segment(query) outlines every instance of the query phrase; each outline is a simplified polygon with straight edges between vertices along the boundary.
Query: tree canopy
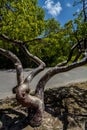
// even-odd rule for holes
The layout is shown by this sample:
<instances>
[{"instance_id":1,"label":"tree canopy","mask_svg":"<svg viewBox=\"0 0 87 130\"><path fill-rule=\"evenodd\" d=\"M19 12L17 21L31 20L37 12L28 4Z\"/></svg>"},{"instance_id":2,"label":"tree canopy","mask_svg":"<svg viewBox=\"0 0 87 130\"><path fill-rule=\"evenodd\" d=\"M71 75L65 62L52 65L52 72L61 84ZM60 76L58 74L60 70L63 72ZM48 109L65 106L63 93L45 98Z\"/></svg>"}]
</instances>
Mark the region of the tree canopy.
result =
<instances>
[{"instance_id":1,"label":"tree canopy","mask_svg":"<svg viewBox=\"0 0 87 130\"><path fill-rule=\"evenodd\" d=\"M77 15L74 20L67 21L63 27L61 25L58 21L53 18L45 20L45 12L38 4L38 0L30 0L32 1L26 0L18 0L20 1L14 0L7 1L9 0L1 0L0 3L0 34L4 34L8 36L10 38L14 40L19 40L27 43L26 44L26 45L30 52L42 59L47 65L48 66L52 66L59 62L64 60L67 56L69 53L70 47L78 41L79 41L87 36L87 24L86 19L84 22L85 17L84 12L86 15L86 10L81 10L78 15L76 12L75 15ZM9 44L8 44L1 39L0 42L0 46L7 49L11 50L14 52L23 60L22 56L23 57L24 56L20 51L19 49ZM83 8L83 2L85 1L75 1L74 3L74 7L76 4L78 7L78 3L82 5ZM9 66L12 67L12 66L5 64L7 63L2 63L4 64L3 67ZM4 61L3 58L4 57L0 57L0 62ZM25 67L29 67L29 62L28 64L24 64Z\"/></svg>"},{"instance_id":2,"label":"tree canopy","mask_svg":"<svg viewBox=\"0 0 87 130\"><path fill-rule=\"evenodd\" d=\"M44 24L44 12L42 8L37 5L37 0L30 0L32 1L26 0L22 0L16 1L16 0L8 2L9 1L5 0L3 3L3 0L0 2L1 10L1 18L2 16L1 23L1 32L7 35L13 39L17 39L25 41L28 40L32 39L38 36L43 32Z\"/></svg>"}]
</instances>

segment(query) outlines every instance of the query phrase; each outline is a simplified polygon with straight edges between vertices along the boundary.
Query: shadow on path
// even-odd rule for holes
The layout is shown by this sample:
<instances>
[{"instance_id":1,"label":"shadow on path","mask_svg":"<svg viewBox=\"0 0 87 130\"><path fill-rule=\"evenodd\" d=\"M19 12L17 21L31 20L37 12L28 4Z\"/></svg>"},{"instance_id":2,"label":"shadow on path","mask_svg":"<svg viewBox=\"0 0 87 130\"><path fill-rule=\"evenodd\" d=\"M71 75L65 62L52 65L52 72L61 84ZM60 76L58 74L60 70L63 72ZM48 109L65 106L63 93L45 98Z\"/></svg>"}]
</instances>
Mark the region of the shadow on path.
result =
<instances>
[{"instance_id":1,"label":"shadow on path","mask_svg":"<svg viewBox=\"0 0 87 130\"><path fill-rule=\"evenodd\" d=\"M6 109L0 109L0 120L2 123L2 128L0 130L21 130L27 126L28 124L29 126L29 123L27 117L25 116L26 115L21 112L19 112L10 108Z\"/></svg>"},{"instance_id":2,"label":"shadow on path","mask_svg":"<svg viewBox=\"0 0 87 130\"><path fill-rule=\"evenodd\" d=\"M62 121L63 126L63 130L67 130L67 129L72 127L76 127L78 126L80 128L85 127L82 129L87 130L86 125L81 125L84 123L82 122L87 122L87 90L79 88L76 86L71 86L67 87L63 87L52 89L47 90L49 91L45 91L45 110L53 116L58 118L58 120ZM0 126L1 124L0 130L21 130L29 126L29 121L27 117L27 109L20 106L19 104L19 107L17 103L14 98L14 102L13 99L8 99L5 103L0 101ZM4 107L6 108L3 108L3 104L6 105L8 104L9 105ZM42 130L41 128L40 130Z\"/></svg>"},{"instance_id":3,"label":"shadow on path","mask_svg":"<svg viewBox=\"0 0 87 130\"><path fill-rule=\"evenodd\" d=\"M63 125L63 130L66 130L71 127L77 126L81 128L82 127L84 127L84 130L86 130L85 126L81 125L82 123L87 121L87 90L82 89L77 87L78 86L71 86L67 87L63 87L54 89L50 89L50 90L45 92L45 105L46 111L56 117L58 117L58 119L62 121Z\"/></svg>"}]
</instances>

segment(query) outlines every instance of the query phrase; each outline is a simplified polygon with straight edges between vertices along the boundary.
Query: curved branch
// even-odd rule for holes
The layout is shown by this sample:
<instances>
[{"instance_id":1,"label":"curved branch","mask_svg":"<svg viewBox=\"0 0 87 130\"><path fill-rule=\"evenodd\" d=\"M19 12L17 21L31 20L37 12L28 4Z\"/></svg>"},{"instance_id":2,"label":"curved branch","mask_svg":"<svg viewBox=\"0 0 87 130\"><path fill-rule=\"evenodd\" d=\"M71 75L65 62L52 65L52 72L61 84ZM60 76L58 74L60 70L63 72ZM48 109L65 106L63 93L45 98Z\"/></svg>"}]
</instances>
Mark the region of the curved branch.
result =
<instances>
[{"instance_id":1,"label":"curved branch","mask_svg":"<svg viewBox=\"0 0 87 130\"><path fill-rule=\"evenodd\" d=\"M39 126L42 122L42 118L44 109L44 105L42 100L40 98L33 96L29 95L29 90L30 92L29 88L29 84L36 74L43 70L45 67L45 63L37 57L32 55L23 44L24 43L19 43L19 44L16 42L14 42L12 41L13 44L18 45L18 47L22 49L22 50L26 55L27 57L32 59L37 65L38 65L40 66L33 70L32 71L27 77L28 78L25 78L24 82L22 82L21 86L20 84L12 90L15 92L16 92L16 98L23 106L28 107L29 114L30 124L30 125L36 127L34 126ZM7 39L8 41L10 40L8 39ZM6 40L5 38L4 40Z\"/></svg>"},{"instance_id":2,"label":"curved branch","mask_svg":"<svg viewBox=\"0 0 87 130\"><path fill-rule=\"evenodd\" d=\"M6 41L12 42L16 44L25 44L29 42L37 41L38 42L42 42L42 38L37 38L30 40L26 41L14 40L3 34L0 34L0 38L3 40L8 40Z\"/></svg>"},{"instance_id":3,"label":"curved branch","mask_svg":"<svg viewBox=\"0 0 87 130\"><path fill-rule=\"evenodd\" d=\"M28 58L32 60L38 65L42 64L42 66L45 66L45 63L40 59L36 56L35 56L29 52L25 46L23 45L20 46L20 47Z\"/></svg>"},{"instance_id":4,"label":"curved branch","mask_svg":"<svg viewBox=\"0 0 87 130\"><path fill-rule=\"evenodd\" d=\"M3 34L0 34L0 38L3 40L11 42L17 44L24 44L25 42L17 40L14 40Z\"/></svg>"},{"instance_id":5,"label":"curved branch","mask_svg":"<svg viewBox=\"0 0 87 130\"><path fill-rule=\"evenodd\" d=\"M29 87L30 87L29 84L36 75L37 74L42 71L45 68L45 63L39 59L38 57L34 56L31 53L30 54L26 47L23 45L18 46L22 49L22 50L28 58L31 58L36 64L39 64L39 67L36 68L36 69L32 70L32 72L26 77L24 81L23 84L25 84L23 87L25 87L25 90L24 90L26 94L26 90L29 88L30 89ZM14 88L14 93L16 92L16 88ZM18 86L18 87L20 87ZM22 86L21 87L22 87ZM29 91L30 91L30 90Z\"/></svg>"},{"instance_id":6,"label":"curved branch","mask_svg":"<svg viewBox=\"0 0 87 130\"><path fill-rule=\"evenodd\" d=\"M27 57L27 58L32 60L32 61L38 65L40 66L35 69L26 77L25 82L27 83L31 82L31 81L36 75L37 74L42 71L45 67L46 66L44 62L37 57L31 54L27 49L24 44L30 41L21 42L23 41L21 41L13 40L8 37L7 36L3 34L4 35L0 34L0 36L2 39L3 40L8 41L13 43L11 44L14 44L18 46L24 53ZM39 41L42 39L38 38L37 39L29 40L32 41L36 41L34 40L38 41L39 39Z\"/></svg>"},{"instance_id":7,"label":"curved branch","mask_svg":"<svg viewBox=\"0 0 87 130\"><path fill-rule=\"evenodd\" d=\"M23 82L24 81L23 76L23 70L21 62L17 56L11 52L7 50L0 48L0 53L11 60L13 62L16 69L17 75L17 81L18 85L21 85Z\"/></svg>"},{"instance_id":8,"label":"curved branch","mask_svg":"<svg viewBox=\"0 0 87 130\"><path fill-rule=\"evenodd\" d=\"M29 52L25 46L23 45L22 44L21 48L28 58L31 58L35 63L39 65L36 69L32 70L32 71L27 77L25 80L25 82L28 81L26 82L30 82L36 75L37 74L42 71L45 67L46 66L44 62L37 57L33 55L30 53Z\"/></svg>"},{"instance_id":9,"label":"curved branch","mask_svg":"<svg viewBox=\"0 0 87 130\"><path fill-rule=\"evenodd\" d=\"M78 39L78 43L74 44L72 47L68 56L68 59L67 60L62 62L62 63L57 64L57 67L65 66L72 58L74 50L77 48L78 48L78 53L75 58L73 62L76 62L80 56L82 52L82 50L81 45L84 40L84 39L83 39L79 41Z\"/></svg>"},{"instance_id":10,"label":"curved branch","mask_svg":"<svg viewBox=\"0 0 87 130\"><path fill-rule=\"evenodd\" d=\"M32 97L29 93L29 90L30 92L29 87L27 82L31 80L29 79L30 80L26 79L27 80L26 83L23 79L23 72L22 65L20 61L16 55L15 55L11 52L7 50L0 48L0 53L11 60L12 60L12 61L14 64L17 72L17 76L18 86L14 88L16 90L14 90L16 93L16 98L21 105L23 105L23 106L28 108L29 113L28 118L29 116L29 121L30 125L36 127L34 126L38 126L41 125L42 121L42 118L44 109L44 105L42 100L37 97L33 96ZM30 72L33 74L30 74L32 77L36 75L35 74L41 70L41 68L37 68L39 69L34 70L34 72ZM27 78L29 78L28 76Z\"/></svg>"},{"instance_id":11,"label":"curved branch","mask_svg":"<svg viewBox=\"0 0 87 130\"><path fill-rule=\"evenodd\" d=\"M28 83L26 82L30 83L35 76L44 69L44 66L41 66L41 65L35 69L33 69L31 73L25 78L24 83Z\"/></svg>"},{"instance_id":12,"label":"curved branch","mask_svg":"<svg viewBox=\"0 0 87 130\"><path fill-rule=\"evenodd\" d=\"M36 97L37 96L41 96L39 97L43 99L44 97L44 87L49 79L56 74L68 71L75 68L86 64L87 62L87 57L86 57L84 58L79 62L75 62L69 65L61 67L57 67L57 66L52 68L47 72L45 74L40 80L37 85L35 92Z\"/></svg>"},{"instance_id":13,"label":"curved branch","mask_svg":"<svg viewBox=\"0 0 87 130\"><path fill-rule=\"evenodd\" d=\"M39 58L35 56L30 53L29 52L25 46L24 47L24 43L26 43L26 40L25 42L21 41L19 41L11 39L7 36L3 34L2 36L0 33L0 37L4 40L11 42L13 43L11 44L14 44L18 46L18 47L22 49L22 50L26 55L27 57L32 59L36 64L41 65L39 64L44 64L44 65L46 64L42 62ZM32 41L34 40L29 40ZM27 40L27 42L28 42L28 41Z\"/></svg>"},{"instance_id":14,"label":"curved branch","mask_svg":"<svg viewBox=\"0 0 87 130\"><path fill-rule=\"evenodd\" d=\"M76 44L74 44L70 51L69 56L68 54L68 58L65 62L64 60L63 62L58 64L57 67L65 66L71 59L73 54L73 51L77 48L78 44L77 42Z\"/></svg>"}]
</instances>

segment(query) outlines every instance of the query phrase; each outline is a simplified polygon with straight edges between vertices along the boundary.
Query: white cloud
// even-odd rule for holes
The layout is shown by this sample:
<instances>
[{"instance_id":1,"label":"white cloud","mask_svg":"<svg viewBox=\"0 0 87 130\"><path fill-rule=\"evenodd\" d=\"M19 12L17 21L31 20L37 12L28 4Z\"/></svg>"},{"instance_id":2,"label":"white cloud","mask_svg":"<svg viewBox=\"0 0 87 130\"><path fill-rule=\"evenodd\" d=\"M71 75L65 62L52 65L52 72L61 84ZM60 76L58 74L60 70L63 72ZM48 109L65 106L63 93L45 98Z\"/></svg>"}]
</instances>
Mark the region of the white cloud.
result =
<instances>
[{"instance_id":1,"label":"white cloud","mask_svg":"<svg viewBox=\"0 0 87 130\"><path fill-rule=\"evenodd\" d=\"M56 16L59 15L62 9L60 2L54 3L54 1L52 0L46 0L45 3L45 4L44 8L48 10L48 13L52 15L52 16Z\"/></svg>"},{"instance_id":2,"label":"white cloud","mask_svg":"<svg viewBox=\"0 0 87 130\"><path fill-rule=\"evenodd\" d=\"M67 7L71 7L73 6L69 3L67 3L66 5Z\"/></svg>"}]
</instances>

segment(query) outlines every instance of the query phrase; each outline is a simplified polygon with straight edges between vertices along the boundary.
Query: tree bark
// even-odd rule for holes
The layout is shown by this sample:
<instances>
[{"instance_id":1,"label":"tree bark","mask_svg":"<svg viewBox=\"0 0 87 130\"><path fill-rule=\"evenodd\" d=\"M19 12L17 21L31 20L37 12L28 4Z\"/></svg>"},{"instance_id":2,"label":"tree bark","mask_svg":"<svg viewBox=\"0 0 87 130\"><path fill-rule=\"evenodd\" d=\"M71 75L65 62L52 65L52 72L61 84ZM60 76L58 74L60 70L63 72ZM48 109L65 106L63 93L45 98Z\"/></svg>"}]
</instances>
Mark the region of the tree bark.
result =
<instances>
[{"instance_id":1,"label":"tree bark","mask_svg":"<svg viewBox=\"0 0 87 130\"><path fill-rule=\"evenodd\" d=\"M14 88L14 92L16 93L16 99L17 99L19 103L28 108L28 116L30 125L34 127L37 126L39 126L41 124L43 115L44 107L44 89L46 84L49 79L56 74L68 71L72 69L83 65L87 63L87 57L83 58L80 62L77 62L78 59L80 55L78 53L73 63L66 65L71 59L73 54L74 49L76 49L79 45L80 43L75 44L71 49L68 59L68 60L52 68L43 75L45 76L42 76L37 85L35 90L35 94L34 95L30 95L30 88L29 84L35 76L45 68L45 63L37 57L33 55L29 52L25 46L25 42L24 42L13 40L4 35L2 35L2 39L3 39L10 42L15 45L19 47L23 51L27 58L32 60L32 61L38 65L38 67L33 70L32 71L24 80L23 77L23 70L22 65L19 59L14 54L9 51L3 50L5 49L0 49L0 53L2 54L11 60L12 60L16 68L17 74L17 79L18 83L17 87ZM81 42L84 40L82 39L80 42Z\"/></svg>"},{"instance_id":2,"label":"tree bark","mask_svg":"<svg viewBox=\"0 0 87 130\"><path fill-rule=\"evenodd\" d=\"M13 62L16 69L17 75L17 81L18 85L21 85L22 84L24 80L23 71L22 63L21 62L17 56L11 52L7 50L0 48L0 53L11 60Z\"/></svg>"},{"instance_id":3,"label":"tree bark","mask_svg":"<svg viewBox=\"0 0 87 130\"><path fill-rule=\"evenodd\" d=\"M29 75L24 81L23 76L23 70L22 65L20 61L16 55L9 51L4 49L0 48L0 53L11 60L14 64L17 72L17 79L18 83L17 87L13 88L16 90L14 90L16 93L16 97L17 101L25 107L27 107L29 110L28 111L30 115L29 117L30 121L29 122L31 126L39 126L41 124L42 120L43 112L44 108L43 101L37 97L35 96L31 96L29 93L30 89L29 91L29 81L32 81L29 79L31 79L42 69L40 68L39 68L31 72L30 77L33 77L31 78L29 78ZM31 111L32 108L32 113L30 113ZM33 118L30 117L34 116L33 117Z\"/></svg>"},{"instance_id":4,"label":"tree bark","mask_svg":"<svg viewBox=\"0 0 87 130\"><path fill-rule=\"evenodd\" d=\"M35 95L40 95L43 99L44 95L44 88L49 79L52 79L50 78L56 74L68 71L75 68L86 64L87 62L87 57L83 58L80 62L75 62L69 65L61 67L57 67L57 66L52 68L44 74L43 78L42 76L38 83L36 87Z\"/></svg>"}]
</instances>

